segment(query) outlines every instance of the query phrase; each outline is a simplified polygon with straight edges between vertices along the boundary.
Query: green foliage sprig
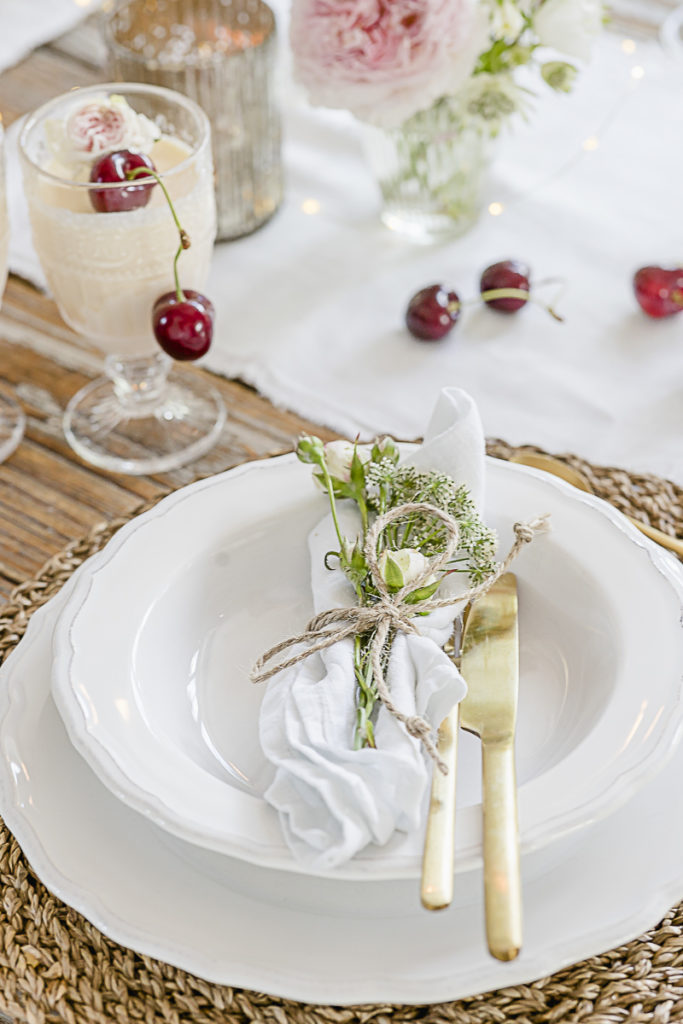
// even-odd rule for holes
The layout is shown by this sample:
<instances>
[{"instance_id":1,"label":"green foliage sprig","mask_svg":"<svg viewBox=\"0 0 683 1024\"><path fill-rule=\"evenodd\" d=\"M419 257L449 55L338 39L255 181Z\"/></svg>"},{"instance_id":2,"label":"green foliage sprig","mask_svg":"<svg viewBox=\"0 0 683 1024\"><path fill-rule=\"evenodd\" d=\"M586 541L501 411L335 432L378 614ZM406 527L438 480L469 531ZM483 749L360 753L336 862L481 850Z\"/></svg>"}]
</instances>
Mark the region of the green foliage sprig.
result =
<instances>
[{"instance_id":1,"label":"green foliage sprig","mask_svg":"<svg viewBox=\"0 0 683 1024\"><path fill-rule=\"evenodd\" d=\"M419 605L433 596L446 576L456 572L468 574L471 583L479 583L495 570L496 534L484 524L466 487L458 484L446 474L399 465L399 450L391 438L383 438L371 445L360 446L349 442L331 442L326 445L314 435L300 438L296 451L299 460L313 466L314 477L328 497L339 549L326 553L326 567L341 569L353 587L359 604L367 606L378 601L379 596L363 553L368 527L376 516L409 503L426 503L451 515L459 525L461 545L441 574L424 583L405 598L420 615ZM377 553L383 578L389 590L396 592L423 573L429 559L443 551L446 544L446 528L427 514L412 512L387 528L382 535ZM354 673L357 686L354 747L375 746L373 718L377 701L369 652L375 631L354 638ZM355 537L345 537L340 526L337 507L338 500L350 500L356 505L360 519L360 533ZM386 668L394 636L391 632L381 656Z\"/></svg>"}]
</instances>

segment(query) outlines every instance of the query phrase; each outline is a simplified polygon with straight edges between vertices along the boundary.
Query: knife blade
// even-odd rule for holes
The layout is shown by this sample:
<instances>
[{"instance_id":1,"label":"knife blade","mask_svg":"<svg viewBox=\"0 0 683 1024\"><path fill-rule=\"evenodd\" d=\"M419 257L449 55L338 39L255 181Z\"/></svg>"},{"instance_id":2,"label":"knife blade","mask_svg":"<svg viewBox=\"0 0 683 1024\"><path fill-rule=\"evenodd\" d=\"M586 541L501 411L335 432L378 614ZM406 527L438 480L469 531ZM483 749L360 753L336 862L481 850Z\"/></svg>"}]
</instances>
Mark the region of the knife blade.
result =
<instances>
[{"instance_id":1,"label":"knife blade","mask_svg":"<svg viewBox=\"0 0 683 1024\"><path fill-rule=\"evenodd\" d=\"M518 605L516 579L513 573L506 573L472 605L463 639L461 670L469 689L460 706L460 720L463 728L479 736L482 746L483 847L486 931L489 950L499 960L510 961L518 955L522 944L522 918L519 844L514 746L518 692Z\"/></svg>"}]
</instances>

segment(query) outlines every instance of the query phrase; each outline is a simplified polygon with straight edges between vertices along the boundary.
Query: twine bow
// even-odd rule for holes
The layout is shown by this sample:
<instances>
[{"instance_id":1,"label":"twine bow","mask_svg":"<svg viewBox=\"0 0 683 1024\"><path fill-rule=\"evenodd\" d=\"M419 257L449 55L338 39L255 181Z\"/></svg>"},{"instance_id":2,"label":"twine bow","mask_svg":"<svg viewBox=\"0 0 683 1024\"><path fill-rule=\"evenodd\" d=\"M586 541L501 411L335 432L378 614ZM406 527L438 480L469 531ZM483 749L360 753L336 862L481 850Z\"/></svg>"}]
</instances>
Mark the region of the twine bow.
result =
<instances>
[{"instance_id":1,"label":"twine bow","mask_svg":"<svg viewBox=\"0 0 683 1024\"><path fill-rule=\"evenodd\" d=\"M535 535L546 530L548 517L544 516L527 523L514 523L515 541L503 562L487 579L457 596L420 601L419 605L406 603L407 596L418 589L445 567L458 546L459 528L456 520L448 513L426 503L406 503L378 516L367 531L364 549L364 556L378 595L377 601L371 605L329 609L311 618L303 632L273 646L260 657L251 670L250 676L252 683L259 683L348 637L375 630L370 655L377 695L388 711L403 724L409 735L419 739L442 772L447 773L447 766L440 760L432 735L433 727L421 716L405 714L394 704L386 682L381 662L381 654L391 628L409 634L420 634L413 620L417 611L424 613L469 602L487 591L499 577L505 573L523 546L532 541ZM441 521L448 533L444 550L432 559L420 575L392 595L381 573L377 552L379 537L389 524L412 513L427 514ZM267 663L289 649L299 645L307 645L291 657L267 667Z\"/></svg>"}]
</instances>

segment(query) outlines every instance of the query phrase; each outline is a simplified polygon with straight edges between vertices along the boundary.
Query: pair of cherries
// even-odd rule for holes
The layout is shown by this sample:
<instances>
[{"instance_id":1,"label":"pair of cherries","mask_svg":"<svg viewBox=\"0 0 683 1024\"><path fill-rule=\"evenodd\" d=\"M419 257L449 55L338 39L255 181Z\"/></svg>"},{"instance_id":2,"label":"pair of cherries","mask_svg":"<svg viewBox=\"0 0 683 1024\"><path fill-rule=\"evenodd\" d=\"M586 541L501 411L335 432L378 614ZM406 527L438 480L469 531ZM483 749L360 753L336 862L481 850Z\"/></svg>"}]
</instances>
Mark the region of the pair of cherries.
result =
<instances>
[{"instance_id":1,"label":"pair of cherries","mask_svg":"<svg viewBox=\"0 0 683 1024\"><path fill-rule=\"evenodd\" d=\"M160 296L152 308L152 322L154 335L161 348L174 359L184 361L200 359L208 350L212 340L215 311L212 303L206 296L192 289L181 289L176 275L176 290ZM105 154L93 163L90 174L90 182L102 184L132 182L124 188L91 190L90 198L95 211L107 213L129 211L146 205L158 179L154 165L146 155L126 150L120 150ZM137 182L135 178L143 168L155 179ZM179 228L182 248L190 247L187 235ZM170 199L167 195L171 211L175 215Z\"/></svg>"},{"instance_id":2,"label":"pair of cherries","mask_svg":"<svg viewBox=\"0 0 683 1024\"><path fill-rule=\"evenodd\" d=\"M411 334L420 341L435 341L444 338L452 329L459 319L463 305L457 293L441 284L434 284L421 289L411 299L405 312L405 323ZM505 260L491 265L484 270L480 279L480 298L490 307L506 314L516 313L530 300L530 271L527 265L517 260ZM556 319L560 319L553 311L549 310Z\"/></svg>"}]
</instances>

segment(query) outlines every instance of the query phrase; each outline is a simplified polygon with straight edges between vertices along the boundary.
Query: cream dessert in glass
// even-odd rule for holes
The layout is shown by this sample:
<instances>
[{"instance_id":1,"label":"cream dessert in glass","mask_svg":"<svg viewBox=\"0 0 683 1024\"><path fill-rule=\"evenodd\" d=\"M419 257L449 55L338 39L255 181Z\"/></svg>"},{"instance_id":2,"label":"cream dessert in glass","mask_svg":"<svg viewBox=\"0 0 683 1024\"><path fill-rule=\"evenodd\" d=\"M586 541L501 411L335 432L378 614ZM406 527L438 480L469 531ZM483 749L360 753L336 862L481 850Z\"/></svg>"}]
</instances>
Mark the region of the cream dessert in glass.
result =
<instances>
[{"instance_id":1,"label":"cream dessert in glass","mask_svg":"<svg viewBox=\"0 0 683 1024\"><path fill-rule=\"evenodd\" d=\"M25 426L25 417L23 411L10 395L0 392L0 461L3 461L11 455L18 445L23 435ZM5 173L4 136L2 121L0 117L0 307L7 280L8 270L9 224L6 196Z\"/></svg>"},{"instance_id":2,"label":"cream dessert in glass","mask_svg":"<svg viewBox=\"0 0 683 1024\"><path fill-rule=\"evenodd\" d=\"M200 293L209 275L216 225L209 122L196 103L168 89L137 83L111 83L74 90L47 103L27 119L19 144L34 245L50 288L65 322L104 352L106 376L86 385L68 404L63 421L67 440L81 457L105 469L133 474L172 470L206 452L216 441L225 423L225 409L217 392L195 374L171 371L173 362L156 340L152 320L153 308L161 296L190 297ZM135 177L101 175L118 161L116 167L138 165ZM179 249L179 227L189 239L189 248ZM147 177L146 166L151 166L159 178ZM196 357L180 352L179 359Z\"/></svg>"}]
</instances>

